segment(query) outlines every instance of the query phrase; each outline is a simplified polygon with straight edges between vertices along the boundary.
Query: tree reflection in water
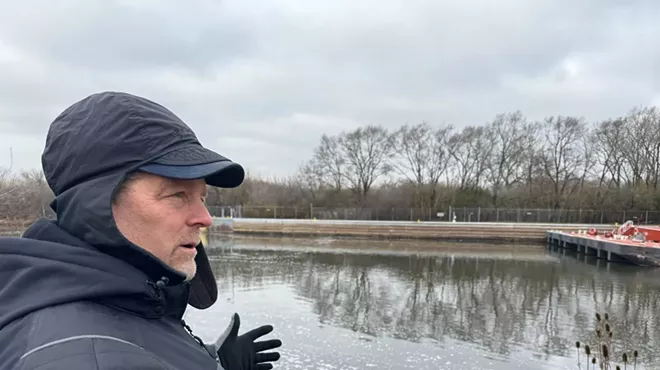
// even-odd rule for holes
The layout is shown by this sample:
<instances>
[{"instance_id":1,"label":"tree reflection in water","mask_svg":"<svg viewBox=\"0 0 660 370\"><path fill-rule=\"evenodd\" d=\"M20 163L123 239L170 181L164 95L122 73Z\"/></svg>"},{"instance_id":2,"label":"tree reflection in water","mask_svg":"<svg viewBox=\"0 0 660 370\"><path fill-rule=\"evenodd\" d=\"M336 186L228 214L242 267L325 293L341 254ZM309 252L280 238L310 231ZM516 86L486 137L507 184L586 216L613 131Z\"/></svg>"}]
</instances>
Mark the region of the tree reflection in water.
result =
<instances>
[{"instance_id":1,"label":"tree reflection in water","mask_svg":"<svg viewBox=\"0 0 660 370\"><path fill-rule=\"evenodd\" d=\"M660 364L660 352L656 350L660 336L657 316L660 294L660 272L621 265L609 265L590 259L548 255L544 250L519 257L497 258L497 254L486 252L456 255L446 251L439 255L397 255L338 252L323 250L261 248L235 246L230 254L226 248L210 248L220 290L259 289L267 282L275 281L287 284L296 294L311 302L320 323L342 327L373 336L385 336L412 341L431 339L442 343L446 337L469 342L501 355L508 355L520 347L548 355L575 356L575 340L592 334L594 313L598 311L610 313L618 339L614 343L614 348L627 348L631 342L640 350L640 361L650 364Z\"/></svg>"}]
</instances>

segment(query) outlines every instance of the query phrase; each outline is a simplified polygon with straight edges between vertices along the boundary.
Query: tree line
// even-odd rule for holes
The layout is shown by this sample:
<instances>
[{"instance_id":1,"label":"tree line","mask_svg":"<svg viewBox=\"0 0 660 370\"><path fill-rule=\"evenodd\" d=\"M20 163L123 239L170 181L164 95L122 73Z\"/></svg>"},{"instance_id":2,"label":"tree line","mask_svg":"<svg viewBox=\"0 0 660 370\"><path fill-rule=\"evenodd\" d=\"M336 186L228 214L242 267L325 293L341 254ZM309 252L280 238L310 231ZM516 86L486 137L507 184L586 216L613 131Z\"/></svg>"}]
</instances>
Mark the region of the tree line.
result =
<instances>
[{"instance_id":1,"label":"tree line","mask_svg":"<svg viewBox=\"0 0 660 370\"><path fill-rule=\"evenodd\" d=\"M462 207L621 210L660 210L660 110L654 106L633 108L624 115L600 121L587 121L584 117L555 115L539 120L528 119L521 111L498 113L489 122L459 128L447 123L435 124L424 122L403 125L393 130L379 125L367 125L333 135L323 134L310 158L304 161L296 173L280 178L269 179L248 175L244 184L236 189L210 189L208 201L209 206L240 205L293 207L360 208L414 208L426 211L444 210L449 206ZM42 174L37 171L14 174L10 171L0 169L0 217L47 215L50 192Z\"/></svg>"},{"instance_id":2,"label":"tree line","mask_svg":"<svg viewBox=\"0 0 660 370\"><path fill-rule=\"evenodd\" d=\"M539 120L529 120L519 111L496 114L488 123L458 128L446 123L435 125L425 122L403 125L393 131L377 125L369 125L335 135L322 135L313 155L303 164L295 175L279 180L250 179L239 189L219 191L215 200L222 204L253 204L303 207L311 203L320 207L409 207L430 210L445 210L448 206L465 207L617 210L660 210L660 110L656 106L632 108L626 115L601 121L587 121L584 117L555 115Z\"/></svg>"}]
</instances>

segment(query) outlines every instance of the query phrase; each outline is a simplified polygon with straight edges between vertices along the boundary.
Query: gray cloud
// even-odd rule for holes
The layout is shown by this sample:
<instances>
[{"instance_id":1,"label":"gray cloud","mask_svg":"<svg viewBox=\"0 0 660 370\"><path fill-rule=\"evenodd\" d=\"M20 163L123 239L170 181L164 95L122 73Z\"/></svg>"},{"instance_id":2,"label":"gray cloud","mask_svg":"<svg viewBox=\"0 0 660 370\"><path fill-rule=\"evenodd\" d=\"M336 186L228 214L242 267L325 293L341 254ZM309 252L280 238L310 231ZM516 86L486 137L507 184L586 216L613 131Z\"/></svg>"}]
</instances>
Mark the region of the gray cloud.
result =
<instances>
[{"instance_id":1,"label":"gray cloud","mask_svg":"<svg viewBox=\"0 0 660 370\"><path fill-rule=\"evenodd\" d=\"M322 133L336 133L365 124L381 124L393 129L406 122L452 123L457 126L484 123L500 112L519 109L535 120L551 114L577 114L592 120L623 114L635 105L660 104L659 77L654 70L660 60L660 48L653 38L660 30L653 18L660 5L651 1L613 1L523 0L445 2L417 0L311 2L299 0L279 0L266 2L226 1L165 2L152 0L100 2L65 0L61 1L4 2L0 7L0 148L19 146L17 138L26 138L26 144L14 151L18 168L36 168L48 123L65 107L84 96L102 90L120 90L145 95L171 108L195 129L203 143L246 165L252 172L280 176L292 173L311 153ZM0 166L6 161L0 149Z\"/></svg>"}]
</instances>

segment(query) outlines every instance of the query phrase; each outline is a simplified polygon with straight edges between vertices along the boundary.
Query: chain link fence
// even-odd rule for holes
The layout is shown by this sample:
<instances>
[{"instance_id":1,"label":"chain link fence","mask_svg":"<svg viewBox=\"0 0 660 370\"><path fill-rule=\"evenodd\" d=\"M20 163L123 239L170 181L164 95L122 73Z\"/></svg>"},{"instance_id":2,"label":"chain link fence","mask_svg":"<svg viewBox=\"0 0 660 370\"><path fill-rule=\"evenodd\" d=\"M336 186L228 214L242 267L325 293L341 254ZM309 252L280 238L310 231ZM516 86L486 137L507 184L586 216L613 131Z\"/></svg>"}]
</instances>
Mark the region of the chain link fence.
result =
<instances>
[{"instance_id":1,"label":"chain link fence","mask_svg":"<svg viewBox=\"0 0 660 370\"><path fill-rule=\"evenodd\" d=\"M334 208L309 206L304 207L257 206L243 205L241 206L209 206L209 212L216 217L247 218L302 219L361 220L408 221L444 221L471 222L513 222L536 223L567 223L604 224L623 223L631 219L635 224L660 224L660 211L634 210L604 210L570 209L512 208L450 207L438 210L433 210L414 208Z\"/></svg>"}]
</instances>

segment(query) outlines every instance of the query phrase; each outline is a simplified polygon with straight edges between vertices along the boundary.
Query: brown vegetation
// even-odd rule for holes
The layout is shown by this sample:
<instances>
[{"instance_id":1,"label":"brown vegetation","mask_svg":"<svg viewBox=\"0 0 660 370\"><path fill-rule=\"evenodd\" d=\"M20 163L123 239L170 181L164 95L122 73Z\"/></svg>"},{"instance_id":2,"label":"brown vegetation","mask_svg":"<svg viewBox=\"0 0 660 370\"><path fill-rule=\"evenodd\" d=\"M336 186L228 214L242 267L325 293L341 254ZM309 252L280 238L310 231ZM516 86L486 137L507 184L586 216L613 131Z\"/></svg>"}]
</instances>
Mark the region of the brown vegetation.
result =
<instances>
[{"instance_id":1,"label":"brown vegetation","mask_svg":"<svg viewBox=\"0 0 660 370\"><path fill-rule=\"evenodd\" d=\"M15 231L15 226L24 225L26 221L32 220L38 217L50 217L54 214L48 205L54 196L48 185L42 172L36 170L24 171L19 174L15 174L11 171L13 159L10 148L10 166L6 168L0 167L0 231Z\"/></svg>"}]
</instances>

